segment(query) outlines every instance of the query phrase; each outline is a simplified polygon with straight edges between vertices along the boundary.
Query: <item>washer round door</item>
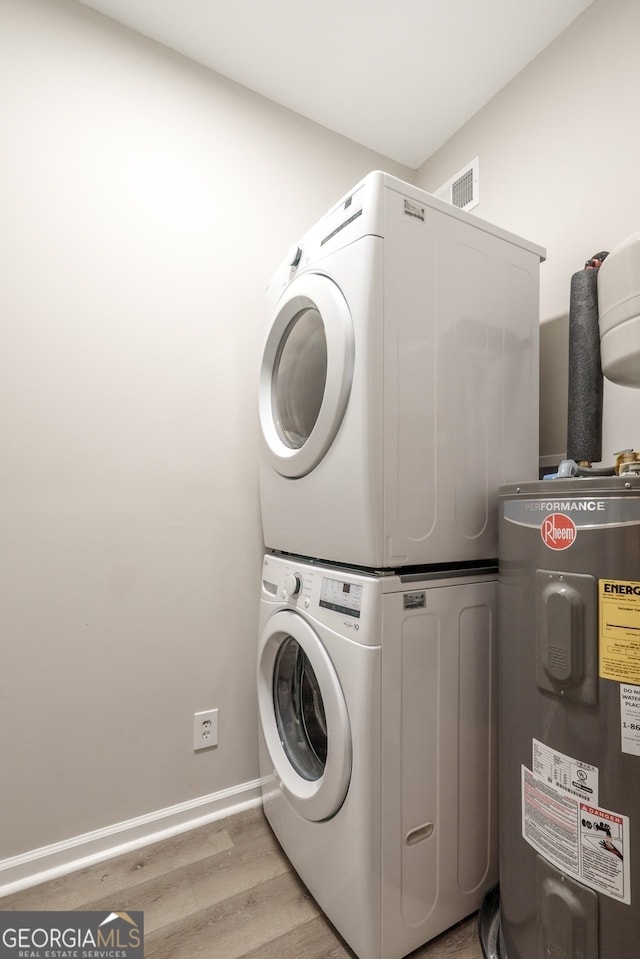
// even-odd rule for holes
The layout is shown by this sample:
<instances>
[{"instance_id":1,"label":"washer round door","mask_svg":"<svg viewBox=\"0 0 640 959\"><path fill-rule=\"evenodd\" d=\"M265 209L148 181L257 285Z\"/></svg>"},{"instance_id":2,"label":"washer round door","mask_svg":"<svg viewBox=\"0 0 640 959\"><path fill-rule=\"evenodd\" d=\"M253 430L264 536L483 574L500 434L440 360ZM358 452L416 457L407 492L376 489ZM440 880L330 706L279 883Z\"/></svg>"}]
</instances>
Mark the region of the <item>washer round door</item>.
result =
<instances>
[{"instance_id":1,"label":"washer round door","mask_svg":"<svg viewBox=\"0 0 640 959\"><path fill-rule=\"evenodd\" d=\"M262 635L258 665L258 694L260 718L265 742L282 790L293 807L307 820L319 821L331 818L340 808L348 791L352 761L351 733L347 708L337 675L329 657L313 628L293 611L280 611L269 620Z\"/></svg>"},{"instance_id":2,"label":"washer round door","mask_svg":"<svg viewBox=\"0 0 640 959\"><path fill-rule=\"evenodd\" d=\"M278 305L271 323L263 353L259 390L259 412L262 432L273 467L283 476L300 477L311 471L326 454L341 424L350 394L354 364L354 337L352 319L346 300L337 285L325 275L304 273L292 282Z\"/></svg>"}]
</instances>

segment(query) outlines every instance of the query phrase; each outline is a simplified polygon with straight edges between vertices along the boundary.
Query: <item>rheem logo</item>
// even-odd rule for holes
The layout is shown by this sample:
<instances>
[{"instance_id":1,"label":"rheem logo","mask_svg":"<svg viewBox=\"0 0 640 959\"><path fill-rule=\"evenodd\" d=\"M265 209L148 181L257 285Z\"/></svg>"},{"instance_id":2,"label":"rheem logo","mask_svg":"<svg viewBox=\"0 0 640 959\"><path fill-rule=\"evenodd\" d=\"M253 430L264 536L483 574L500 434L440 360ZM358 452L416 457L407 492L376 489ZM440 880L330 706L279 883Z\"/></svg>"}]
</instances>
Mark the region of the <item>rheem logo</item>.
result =
<instances>
[{"instance_id":1,"label":"rheem logo","mask_svg":"<svg viewBox=\"0 0 640 959\"><path fill-rule=\"evenodd\" d=\"M572 519L564 513L555 513L545 518L541 526L541 537L546 546L555 550L563 550L569 548L575 541L577 533L576 527Z\"/></svg>"}]
</instances>

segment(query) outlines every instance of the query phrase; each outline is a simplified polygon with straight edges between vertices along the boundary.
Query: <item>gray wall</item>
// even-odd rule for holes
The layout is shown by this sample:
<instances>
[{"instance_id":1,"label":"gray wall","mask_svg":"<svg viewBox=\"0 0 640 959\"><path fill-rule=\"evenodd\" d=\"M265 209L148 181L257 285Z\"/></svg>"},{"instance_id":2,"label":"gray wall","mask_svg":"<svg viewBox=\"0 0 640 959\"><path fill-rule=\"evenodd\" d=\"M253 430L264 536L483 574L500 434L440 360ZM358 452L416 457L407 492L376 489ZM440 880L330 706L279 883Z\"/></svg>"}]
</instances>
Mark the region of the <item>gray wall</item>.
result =
<instances>
[{"instance_id":1,"label":"gray wall","mask_svg":"<svg viewBox=\"0 0 640 959\"><path fill-rule=\"evenodd\" d=\"M547 247L548 259L541 269L541 454L552 459L566 451L567 356L566 352L569 279L594 252L611 248L640 228L637 179L640 166L640 58L637 51L640 34L640 4L635 0L597 0L569 28L421 167L416 182L426 190L435 190L477 154L480 159L480 202L473 212ZM603 457L628 446L640 447L640 391L605 385Z\"/></svg>"},{"instance_id":2,"label":"gray wall","mask_svg":"<svg viewBox=\"0 0 640 959\"><path fill-rule=\"evenodd\" d=\"M271 103L74 3L63 0L0 0L1 257L0 312L0 587L1 625L0 712L0 859L251 781L258 776L254 679L258 590L262 549L257 489L255 388L264 285L297 236L368 170L384 167L406 178L410 172ZM220 748L195 755L192 750L193 712L218 706Z\"/></svg>"}]
</instances>

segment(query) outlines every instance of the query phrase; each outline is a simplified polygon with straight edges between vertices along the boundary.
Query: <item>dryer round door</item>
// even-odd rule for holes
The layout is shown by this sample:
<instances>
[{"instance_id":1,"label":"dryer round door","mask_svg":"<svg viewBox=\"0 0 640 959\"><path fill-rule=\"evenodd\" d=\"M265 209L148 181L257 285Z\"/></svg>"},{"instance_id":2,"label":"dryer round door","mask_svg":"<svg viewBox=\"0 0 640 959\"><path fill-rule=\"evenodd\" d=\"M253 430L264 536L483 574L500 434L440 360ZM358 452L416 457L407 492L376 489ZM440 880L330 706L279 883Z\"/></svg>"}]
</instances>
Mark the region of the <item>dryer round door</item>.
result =
<instances>
[{"instance_id":1,"label":"dryer round door","mask_svg":"<svg viewBox=\"0 0 640 959\"><path fill-rule=\"evenodd\" d=\"M354 368L354 337L352 319L346 300L337 285L325 275L304 273L293 281L280 301L270 325L263 353L259 389L259 408L261 428L272 465L281 475L293 478L303 476L314 468L326 454L341 424L349 398Z\"/></svg>"},{"instance_id":2,"label":"dryer round door","mask_svg":"<svg viewBox=\"0 0 640 959\"><path fill-rule=\"evenodd\" d=\"M340 808L348 791L352 761L351 733L347 708L337 675L328 655L315 631L302 617L291 611L280 611L269 620L261 638L258 666L258 693L260 717L264 738L276 775L289 802L306 820L319 821L331 818Z\"/></svg>"}]
</instances>

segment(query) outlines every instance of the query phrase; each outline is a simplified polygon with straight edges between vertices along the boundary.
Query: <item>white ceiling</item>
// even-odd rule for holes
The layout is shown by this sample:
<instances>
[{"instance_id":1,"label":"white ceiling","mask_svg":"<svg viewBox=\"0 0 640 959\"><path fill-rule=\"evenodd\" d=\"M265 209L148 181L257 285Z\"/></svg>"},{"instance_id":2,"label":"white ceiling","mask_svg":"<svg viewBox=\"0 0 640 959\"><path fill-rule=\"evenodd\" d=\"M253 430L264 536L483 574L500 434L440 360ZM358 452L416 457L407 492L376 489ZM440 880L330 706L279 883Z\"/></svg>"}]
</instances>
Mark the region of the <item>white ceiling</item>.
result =
<instances>
[{"instance_id":1,"label":"white ceiling","mask_svg":"<svg viewBox=\"0 0 640 959\"><path fill-rule=\"evenodd\" d=\"M412 168L418 167L591 4L592 0L332 0L80 0L87 5L272 100L328 128Z\"/></svg>"}]
</instances>

